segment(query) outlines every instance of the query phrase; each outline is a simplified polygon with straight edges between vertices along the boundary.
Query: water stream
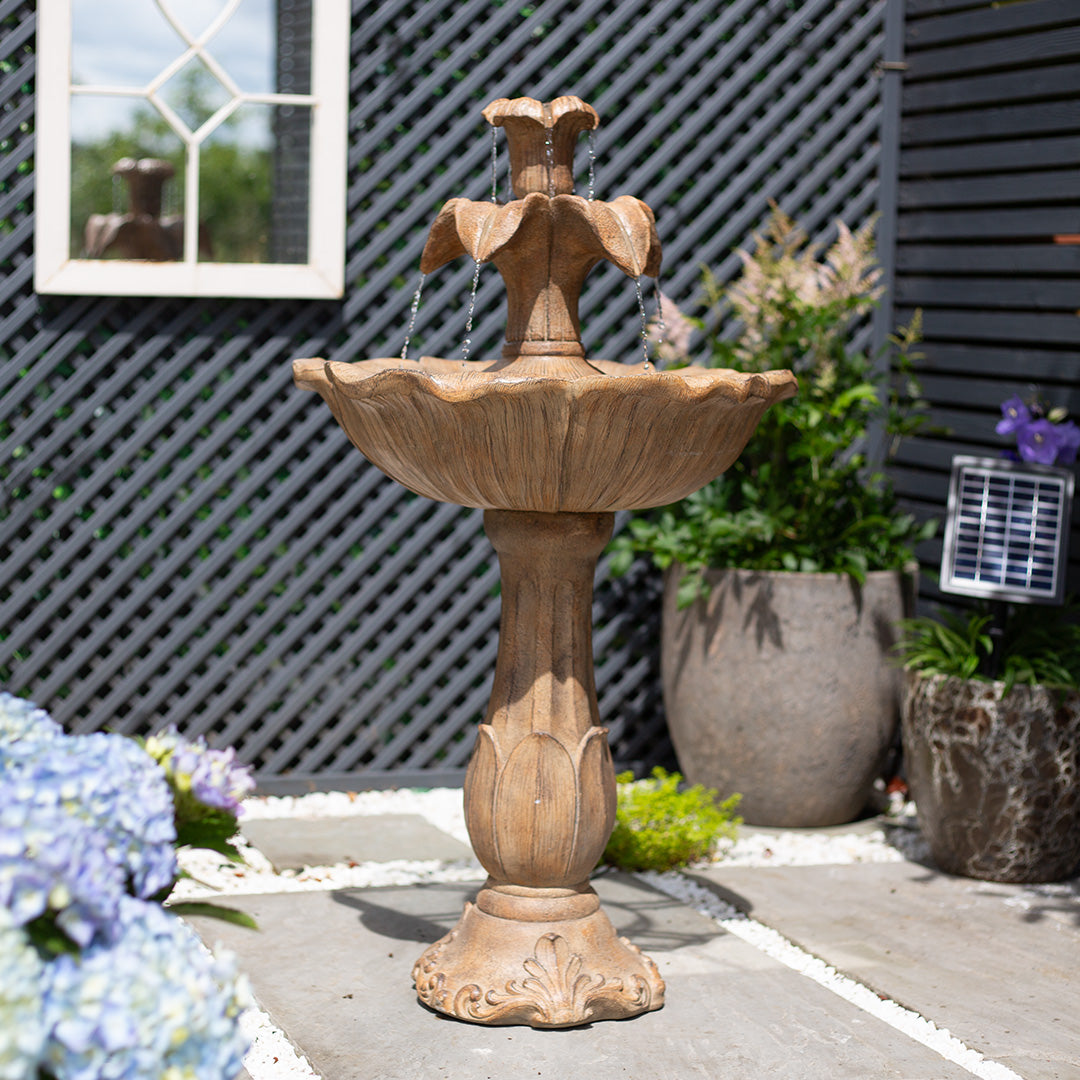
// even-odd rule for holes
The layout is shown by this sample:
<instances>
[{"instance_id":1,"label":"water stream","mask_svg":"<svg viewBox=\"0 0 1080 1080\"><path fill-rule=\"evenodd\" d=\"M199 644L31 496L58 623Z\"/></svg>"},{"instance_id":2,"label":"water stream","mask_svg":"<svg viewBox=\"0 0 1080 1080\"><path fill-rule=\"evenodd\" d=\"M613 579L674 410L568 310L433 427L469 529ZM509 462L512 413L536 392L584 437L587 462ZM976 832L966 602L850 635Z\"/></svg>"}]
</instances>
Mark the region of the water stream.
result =
<instances>
[{"instance_id":1,"label":"water stream","mask_svg":"<svg viewBox=\"0 0 1080 1080\"><path fill-rule=\"evenodd\" d=\"M595 195L595 175L596 143L595 132L591 130L587 132L588 155L589 167L587 197L589 201L594 201Z\"/></svg>"},{"instance_id":2,"label":"water stream","mask_svg":"<svg viewBox=\"0 0 1080 1080\"><path fill-rule=\"evenodd\" d=\"M659 277L654 280L654 289L656 308L656 335L660 344L671 344L667 337L667 328L663 314L662 293L660 288Z\"/></svg>"},{"instance_id":3,"label":"water stream","mask_svg":"<svg viewBox=\"0 0 1080 1080\"><path fill-rule=\"evenodd\" d=\"M498 157L497 138L497 129L493 126L491 129L492 140L491 147L491 203L497 203L497 164Z\"/></svg>"},{"instance_id":4,"label":"water stream","mask_svg":"<svg viewBox=\"0 0 1080 1080\"><path fill-rule=\"evenodd\" d=\"M417 287L413 297L410 312L410 317L403 347L400 356L402 360L406 360L411 337L414 329L421 297L422 290L426 275L421 273Z\"/></svg>"},{"instance_id":5,"label":"water stream","mask_svg":"<svg viewBox=\"0 0 1080 1080\"><path fill-rule=\"evenodd\" d=\"M640 333L642 345L644 361L644 370L648 372L651 368L648 349L648 334L647 319L641 283L641 277L634 278L637 301L639 309L641 325Z\"/></svg>"},{"instance_id":6,"label":"water stream","mask_svg":"<svg viewBox=\"0 0 1080 1080\"><path fill-rule=\"evenodd\" d=\"M555 191L553 133L551 128L545 128L545 146L547 162L549 197L555 197Z\"/></svg>"},{"instance_id":7,"label":"water stream","mask_svg":"<svg viewBox=\"0 0 1080 1080\"><path fill-rule=\"evenodd\" d=\"M474 266L474 272L472 281L470 299L467 312L467 317L465 329L465 335L462 345L462 362L468 361L471 348L471 335L478 288L478 283L481 263L477 261Z\"/></svg>"}]
</instances>

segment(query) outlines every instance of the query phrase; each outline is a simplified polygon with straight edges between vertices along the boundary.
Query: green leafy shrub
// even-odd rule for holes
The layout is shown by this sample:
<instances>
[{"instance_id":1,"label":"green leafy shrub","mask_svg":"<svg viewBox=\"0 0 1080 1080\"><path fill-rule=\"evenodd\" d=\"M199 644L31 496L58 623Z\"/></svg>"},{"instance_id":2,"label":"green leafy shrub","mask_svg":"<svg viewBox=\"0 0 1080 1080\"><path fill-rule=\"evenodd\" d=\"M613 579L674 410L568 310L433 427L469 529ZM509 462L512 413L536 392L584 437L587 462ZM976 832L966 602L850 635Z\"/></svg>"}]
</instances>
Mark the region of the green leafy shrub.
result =
<instances>
[{"instance_id":1,"label":"green leafy shrub","mask_svg":"<svg viewBox=\"0 0 1080 1080\"><path fill-rule=\"evenodd\" d=\"M626 870L670 870L710 856L720 838L734 838L737 826L743 820L732 813L742 797L738 793L718 803L716 791L697 784L679 791L682 775L655 767L650 778L634 781L630 771L618 776L618 797L615 826L604 853L604 861Z\"/></svg>"},{"instance_id":2,"label":"green leafy shrub","mask_svg":"<svg viewBox=\"0 0 1080 1080\"><path fill-rule=\"evenodd\" d=\"M767 409L739 459L719 478L678 503L635 516L611 545L611 571L626 572L637 553L647 553L661 570L680 563L684 573L677 596L680 609L707 594L706 569L735 567L773 571L842 572L862 581L869 571L901 568L913 560L913 546L933 533L933 524L922 525L901 510L885 474L871 466L865 451L872 427L880 426L891 450L901 438L918 430L926 417L911 370L920 333L919 317L892 339L900 386L885 387L871 356L850 346L851 328L872 309L883 291L874 253L873 222L853 233L837 221L838 239L825 254L776 207L753 252L739 250L744 273L728 286L705 270L706 318L693 320L662 299L665 334L657 349L657 360L674 368L696 362L750 373L791 368L800 379L797 397ZM703 333L701 356L690 353L695 333Z\"/></svg>"}]
</instances>

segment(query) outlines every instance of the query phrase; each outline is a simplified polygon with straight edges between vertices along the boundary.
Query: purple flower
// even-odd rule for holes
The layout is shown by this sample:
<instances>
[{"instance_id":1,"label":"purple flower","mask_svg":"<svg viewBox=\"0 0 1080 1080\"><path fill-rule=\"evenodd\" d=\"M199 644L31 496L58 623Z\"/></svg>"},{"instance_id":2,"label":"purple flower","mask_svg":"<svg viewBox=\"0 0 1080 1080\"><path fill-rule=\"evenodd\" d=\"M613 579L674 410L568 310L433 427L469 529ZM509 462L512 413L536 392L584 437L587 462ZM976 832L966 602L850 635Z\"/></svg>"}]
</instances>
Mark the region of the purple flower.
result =
<instances>
[{"instance_id":1,"label":"purple flower","mask_svg":"<svg viewBox=\"0 0 1080 1080\"><path fill-rule=\"evenodd\" d=\"M1021 459L1028 462L1051 465L1057 461L1061 445L1060 427L1045 418L1032 420L1016 429L1017 446ZM1072 454L1075 459L1075 446Z\"/></svg>"},{"instance_id":2,"label":"purple flower","mask_svg":"<svg viewBox=\"0 0 1080 1080\"><path fill-rule=\"evenodd\" d=\"M1071 421L1064 421L1066 413L1063 408L1048 409L1043 402L1036 400L1027 403L1015 395L1001 405L1002 417L995 429L1000 435L1011 435L1016 439L1017 449L1004 451L1002 455L1010 459L1048 465L1070 464L1076 461L1080 445L1080 427Z\"/></svg>"},{"instance_id":3,"label":"purple flower","mask_svg":"<svg viewBox=\"0 0 1080 1080\"><path fill-rule=\"evenodd\" d=\"M180 734L174 725L147 740L146 749L153 759L162 765L169 779L181 797L189 794L205 807L222 810L235 815L239 814L241 801L255 789L255 783L250 767L237 762L234 748L219 750L209 748L201 736L191 741Z\"/></svg>"},{"instance_id":4,"label":"purple flower","mask_svg":"<svg viewBox=\"0 0 1080 1080\"><path fill-rule=\"evenodd\" d=\"M1001 407L1003 418L996 426L996 432L1001 435L1006 435L1018 432L1020 428L1032 421L1031 411L1019 396L1014 396L1003 403Z\"/></svg>"},{"instance_id":5,"label":"purple flower","mask_svg":"<svg viewBox=\"0 0 1080 1080\"><path fill-rule=\"evenodd\" d=\"M1058 451L1055 464L1071 464L1076 461L1078 451L1080 451L1080 428L1072 420L1056 425L1056 435L1058 442Z\"/></svg>"}]
</instances>

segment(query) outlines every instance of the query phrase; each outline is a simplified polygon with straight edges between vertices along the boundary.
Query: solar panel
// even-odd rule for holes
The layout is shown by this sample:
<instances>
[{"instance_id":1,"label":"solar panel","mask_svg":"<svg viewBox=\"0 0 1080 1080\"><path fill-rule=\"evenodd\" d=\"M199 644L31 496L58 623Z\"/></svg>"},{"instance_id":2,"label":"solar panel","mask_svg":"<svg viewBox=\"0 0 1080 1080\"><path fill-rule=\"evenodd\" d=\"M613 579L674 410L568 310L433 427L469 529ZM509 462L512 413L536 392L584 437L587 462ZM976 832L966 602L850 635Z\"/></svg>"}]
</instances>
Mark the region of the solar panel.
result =
<instances>
[{"instance_id":1,"label":"solar panel","mask_svg":"<svg viewBox=\"0 0 1080 1080\"><path fill-rule=\"evenodd\" d=\"M1064 598L1067 546L1074 478L1071 470L1001 459L957 456L953 460L941 572L941 589L946 592L1015 601L1060 604Z\"/></svg>"}]
</instances>

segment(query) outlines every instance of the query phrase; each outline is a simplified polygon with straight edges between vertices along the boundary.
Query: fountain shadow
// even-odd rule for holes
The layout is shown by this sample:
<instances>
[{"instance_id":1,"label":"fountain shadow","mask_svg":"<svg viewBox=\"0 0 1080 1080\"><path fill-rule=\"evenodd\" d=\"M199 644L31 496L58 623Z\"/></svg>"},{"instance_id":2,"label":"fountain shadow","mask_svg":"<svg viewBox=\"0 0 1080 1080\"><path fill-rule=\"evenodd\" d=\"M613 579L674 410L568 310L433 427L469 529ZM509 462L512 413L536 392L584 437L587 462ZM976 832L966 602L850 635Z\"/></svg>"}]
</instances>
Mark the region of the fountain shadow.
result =
<instances>
[{"instance_id":1,"label":"fountain shadow","mask_svg":"<svg viewBox=\"0 0 1080 1080\"><path fill-rule=\"evenodd\" d=\"M617 931L647 953L666 953L685 947L703 944L726 933L715 922L693 912L685 905L631 875L607 870L592 879L602 903ZM386 887L338 890L333 893L334 902L357 910L361 925L372 933L392 940L429 944L439 939L456 924L466 901L474 901L478 888L477 883L422 883L404 887Z\"/></svg>"}]
</instances>

